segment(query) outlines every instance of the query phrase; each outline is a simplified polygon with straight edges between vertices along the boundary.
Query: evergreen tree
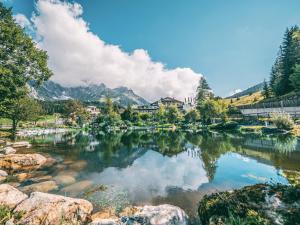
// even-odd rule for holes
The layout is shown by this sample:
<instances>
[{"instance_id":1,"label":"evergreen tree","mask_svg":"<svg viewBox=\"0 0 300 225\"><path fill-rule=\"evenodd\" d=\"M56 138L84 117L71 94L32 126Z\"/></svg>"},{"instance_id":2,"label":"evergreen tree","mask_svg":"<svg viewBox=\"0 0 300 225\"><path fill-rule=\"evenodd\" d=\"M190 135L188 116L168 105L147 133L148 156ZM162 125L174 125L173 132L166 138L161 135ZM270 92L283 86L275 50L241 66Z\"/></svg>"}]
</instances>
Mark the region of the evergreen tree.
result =
<instances>
[{"instance_id":1,"label":"evergreen tree","mask_svg":"<svg viewBox=\"0 0 300 225\"><path fill-rule=\"evenodd\" d=\"M265 99L266 97L266 99L270 97L269 87L265 79L264 81L263 92L262 93L264 97Z\"/></svg>"},{"instance_id":2,"label":"evergreen tree","mask_svg":"<svg viewBox=\"0 0 300 225\"><path fill-rule=\"evenodd\" d=\"M294 71L292 75L290 76L290 80L292 84L292 85L295 89L296 91L300 91L300 64L297 64L294 69Z\"/></svg>"},{"instance_id":3,"label":"evergreen tree","mask_svg":"<svg viewBox=\"0 0 300 225\"><path fill-rule=\"evenodd\" d=\"M285 33L282 45L281 45L279 53L271 71L270 82L270 86L272 91L276 96L280 96L290 92L294 90L294 86L292 84L290 77L293 73L293 70L296 64L300 63L300 36L299 29L296 25L292 27L287 29Z\"/></svg>"},{"instance_id":4,"label":"evergreen tree","mask_svg":"<svg viewBox=\"0 0 300 225\"><path fill-rule=\"evenodd\" d=\"M197 102L197 108L199 108L205 101L211 97L211 90L205 78L203 77L201 77L199 81L199 84L197 88L197 94L196 98Z\"/></svg>"}]
</instances>

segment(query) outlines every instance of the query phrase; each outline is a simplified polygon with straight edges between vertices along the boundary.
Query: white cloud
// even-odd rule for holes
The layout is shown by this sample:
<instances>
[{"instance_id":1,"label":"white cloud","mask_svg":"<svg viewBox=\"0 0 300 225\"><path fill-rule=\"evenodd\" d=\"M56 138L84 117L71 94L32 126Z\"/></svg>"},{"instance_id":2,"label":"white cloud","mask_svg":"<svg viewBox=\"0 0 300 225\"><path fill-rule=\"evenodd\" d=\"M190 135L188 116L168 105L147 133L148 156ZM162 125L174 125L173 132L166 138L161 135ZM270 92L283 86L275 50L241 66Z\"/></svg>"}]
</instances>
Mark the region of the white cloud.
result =
<instances>
[{"instance_id":1,"label":"white cloud","mask_svg":"<svg viewBox=\"0 0 300 225\"><path fill-rule=\"evenodd\" d=\"M40 37L39 46L47 51L49 56L49 64L54 73L53 80L67 86L76 86L85 85L90 83L95 84L103 83L112 88L120 86L125 86L132 89L138 94L149 100L155 100L161 97L170 96L182 99L188 96L194 96L200 75L189 68L182 68L168 69L160 62L153 62L145 49L137 49L130 53L124 52L119 46L107 44L96 35L91 32L88 24L82 19L83 7L77 3L72 3L62 2L58 0L39 0L36 4L37 14L31 18L34 28L36 31L35 37Z\"/></svg>"},{"instance_id":2,"label":"white cloud","mask_svg":"<svg viewBox=\"0 0 300 225\"><path fill-rule=\"evenodd\" d=\"M120 186L128 191L131 198L136 198L146 200L153 197L160 196L167 196L167 190L171 187L179 187L186 191L189 190L196 191L203 184L209 182L206 172L203 166L203 162L197 158L189 157L187 152L180 153L175 157L169 157L161 155L160 153L148 150L146 154L134 161L132 165L122 169L111 167L106 169L100 173L93 173L87 178L97 184L105 184L109 185Z\"/></svg>"},{"instance_id":3,"label":"white cloud","mask_svg":"<svg viewBox=\"0 0 300 225\"><path fill-rule=\"evenodd\" d=\"M14 18L17 23L23 28L25 28L31 26L31 24L29 20L28 21L27 17L22 14L17 14L13 16L15 17Z\"/></svg>"}]
</instances>

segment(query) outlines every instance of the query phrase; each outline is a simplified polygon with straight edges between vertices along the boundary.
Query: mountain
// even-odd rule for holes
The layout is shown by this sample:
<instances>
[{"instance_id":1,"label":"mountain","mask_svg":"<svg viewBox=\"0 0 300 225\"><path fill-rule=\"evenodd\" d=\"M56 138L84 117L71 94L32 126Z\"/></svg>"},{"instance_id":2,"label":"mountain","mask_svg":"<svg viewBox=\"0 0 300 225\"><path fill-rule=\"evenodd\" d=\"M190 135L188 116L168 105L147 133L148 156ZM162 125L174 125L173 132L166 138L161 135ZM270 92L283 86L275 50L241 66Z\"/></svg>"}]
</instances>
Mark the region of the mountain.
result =
<instances>
[{"instance_id":1,"label":"mountain","mask_svg":"<svg viewBox=\"0 0 300 225\"><path fill-rule=\"evenodd\" d=\"M237 93L231 96L227 97L228 98L236 98L251 94L256 92L264 90L263 89L264 83L262 83L264 82L260 83L251 87L250 87L243 91Z\"/></svg>"},{"instance_id":2,"label":"mountain","mask_svg":"<svg viewBox=\"0 0 300 225\"><path fill-rule=\"evenodd\" d=\"M46 81L41 87L37 88L32 84L29 84L31 89L31 95L36 98L41 100L48 101L75 99L86 102L93 102L97 101L102 102L104 101L106 97L110 97L114 102L124 106L137 104L135 105L143 105L149 103L145 99L137 95L131 90L126 87L120 87L113 89L106 87L104 84L96 85L81 86L75 87L65 87L59 84L52 81Z\"/></svg>"}]
</instances>

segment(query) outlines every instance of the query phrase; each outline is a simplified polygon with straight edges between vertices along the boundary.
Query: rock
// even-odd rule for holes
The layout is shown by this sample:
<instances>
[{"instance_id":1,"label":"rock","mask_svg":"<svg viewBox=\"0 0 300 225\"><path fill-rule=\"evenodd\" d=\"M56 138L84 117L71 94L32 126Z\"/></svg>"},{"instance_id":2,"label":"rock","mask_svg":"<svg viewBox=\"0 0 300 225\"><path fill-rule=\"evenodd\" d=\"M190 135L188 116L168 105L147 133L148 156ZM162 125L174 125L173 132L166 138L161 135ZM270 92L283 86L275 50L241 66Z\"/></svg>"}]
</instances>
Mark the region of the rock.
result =
<instances>
[{"instance_id":1,"label":"rock","mask_svg":"<svg viewBox=\"0 0 300 225\"><path fill-rule=\"evenodd\" d=\"M29 142L25 141L19 141L21 142L17 142L11 143L12 147L15 148L26 147L27 148L31 147L31 144Z\"/></svg>"},{"instance_id":2,"label":"rock","mask_svg":"<svg viewBox=\"0 0 300 225\"><path fill-rule=\"evenodd\" d=\"M43 175L45 176L35 177L30 179L31 182L38 183L39 182L52 180L53 177L50 175Z\"/></svg>"},{"instance_id":3,"label":"rock","mask_svg":"<svg viewBox=\"0 0 300 225\"><path fill-rule=\"evenodd\" d=\"M15 188L7 184L3 184L1 185L0 186L0 205L3 205L8 207L11 209L15 208L17 205L29 197Z\"/></svg>"},{"instance_id":4,"label":"rock","mask_svg":"<svg viewBox=\"0 0 300 225\"><path fill-rule=\"evenodd\" d=\"M31 178L33 176L31 174L27 173L18 173L20 174L16 174L15 177L16 177L18 182L22 182L26 180L27 179Z\"/></svg>"},{"instance_id":5,"label":"rock","mask_svg":"<svg viewBox=\"0 0 300 225\"><path fill-rule=\"evenodd\" d=\"M76 181L74 177L67 175L59 175L53 178L58 184L63 185L67 185L75 183Z\"/></svg>"},{"instance_id":6,"label":"rock","mask_svg":"<svg viewBox=\"0 0 300 225\"><path fill-rule=\"evenodd\" d=\"M71 170L80 171L84 169L86 167L87 163L86 161L82 160L81 161L77 161L72 163L72 164L69 165L69 167Z\"/></svg>"},{"instance_id":7,"label":"rock","mask_svg":"<svg viewBox=\"0 0 300 225\"><path fill-rule=\"evenodd\" d=\"M39 154L12 154L10 155L0 156L0 168L4 168L14 170L31 170L40 168L46 161L46 158L43 156Z\"/></svg>"},{"instance_id":8,"label":"rock","mask_svg":"<svg viewBox=\"0 0 300 225\"><path fill-rule=\"evenodd\" d=\"M46 160L46 161L43 166L45 167L49 167L53 166L56 162L56 160L55 159L51 157L47 157Z\"/></svg>"},{"instance_id":9,"label":"rock","mask_svg":"<svg viewBox=\"0 0 300 225\"><path fill-rule=\"evenodd\" d=\"M92 204L86 200L80 199L76 199L57 195L49 194L38 192L33 192L29 197L15 208L14 212L25 212L25 214L19 222L19 224L30 225L40 225L43 220L43 224L54 225L61 224L62 219L67 222L74 224L83 224L87 222L93 209Z\"/></svg>"},{"instance_id":10,"label":"rock","mask_svg":"<svg viewBox=\"0 0 300 225\"><path fill-rule=\"evenodd\" d=\"M57 184L53 181L43 181L45 182L37 183L33 184L22 187L21 190L27 193L39 191L37 192L47 192L55 190L58 190L58 188Z\"/></svg>"},{"instance_id":11,"label":"rock","mask_svg":"<svg viewBox=\"0 0 300 225\"><path fill-rule=\"evenodd\" d=\"M247 186L241 189L231 191L221 192L204 196L199 204L198 213L201 224L205 225L220 224L224 224L228 221L233 220L229 218L234 217L238 221L246 224L249 220L251 224L294 224L299 224L300 206L300 186L296 186L276 184L272 185L268 184L258 184L251 186ZM229 217L228 211L229 208L231 216Z\"/></svg>"},{"instance_id":12,"label":"rock","mask_svg":"<svg viewBox=\"0 0 300 225\"><path fill-rule=\"evenodd\" d=\"M5 177L9 176L8 175L6 171L2 170L0 170L0 176Z\"/></svg>"},{"instance_id":13,"label":"rock","mask_svg":"<svg viewBox=\"0 0 300 225\"><path fill-rule=\"evenodd\" d=\"M7 146L9 147L2 148L0 151L1 153L2 151L5 155L14 154L16 153L16 150L14 148Z\"/></svg>"},{"instance_id":14,"label":"rock","mask_svg":"<svg viewBox=\"0 0 300 225\"><path fill-rule=\"evenodd\" d=\"M170 205L160 205L158 206L131 207L120 213L121 218L116 218L116 216L108 210L97 213L92 216L92 223L89 225L188 225L188 217L183 210L178 207Z\"/></svg>"},{"instance_id":15,"label":"rock","mask_svg":"<svg viewBox=\"0 0 300 225\"><path fill-rule=\"evenodd\" d=\"M0 182L1 182L5 181L8 175L5 171L1 170L0 171Z\"/></svg>"},{"instance_id":16,"label":"rock","mask_svg":"<svg viewBox=\"0 0 300 225\"><path fill-rule=\"evenodd\" d=\"M78 194L92 185L92 182L88 180L84 180L86 181L81 181L73 184L66 187L61 190L62 193L66 193L71 196L77 196Z\"/></svg>"},{"instance_id":17,"label":"rock","mask_svg":"<svg viewBox=\"0 0 300 225\"><path fill-rule=\"evenodd\" d=\"M188 217L184 211L178 207L170 205L165 204L165 205L154 206L150 206L138 207L139 210L132 216L127 217L123 217L122 216L121 221L126 224L131 224L134 222L138 224L149 225L187 225L188 223Z\"/></svg>"},{"instance_id":18,"label":"rock","mask_svg":"<svg viewBox=\"0 0 300 225\"><path fill-rule=\"evenodd\" d=\"M97 220L93 220L89 225L119 225L121 224L119 220L109 219L95 219Z\"/></svg>"}]
</instances>

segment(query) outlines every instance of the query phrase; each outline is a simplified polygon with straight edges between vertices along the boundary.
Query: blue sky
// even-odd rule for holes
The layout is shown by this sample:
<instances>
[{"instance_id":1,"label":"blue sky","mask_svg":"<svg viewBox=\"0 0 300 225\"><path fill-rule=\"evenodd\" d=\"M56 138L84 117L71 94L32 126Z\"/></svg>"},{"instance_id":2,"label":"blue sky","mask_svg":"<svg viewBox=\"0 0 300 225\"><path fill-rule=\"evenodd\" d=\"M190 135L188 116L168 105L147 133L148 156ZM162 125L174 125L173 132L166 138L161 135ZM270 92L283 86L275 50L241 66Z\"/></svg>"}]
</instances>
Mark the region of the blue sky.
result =
<instances>
[{"instance_id":1,"label":"blue sky","mask_svg":"<svg viewBox=\"0 0 300 225\"><path fill-rule=\"evenodd\" d=\"M139 48L146 49L153 60L162 62L170 69L178 67L188 67L196 72L204 75L217 95L225 96L235 89L244 89L269 77L269 72L275 58L286 27L300 23L300 0L285 1L281 0L230 0L226 1L220 0L205 1L197 0L121 0L77 0L83 7L83 19L89 23L91 31L96 34L107 43L120 46L123 51L130 52ZM34 9L34 0L6 0L6 4L13 6L14 13L22 13L29 17Z\"/></svg>"}]
</instances>

